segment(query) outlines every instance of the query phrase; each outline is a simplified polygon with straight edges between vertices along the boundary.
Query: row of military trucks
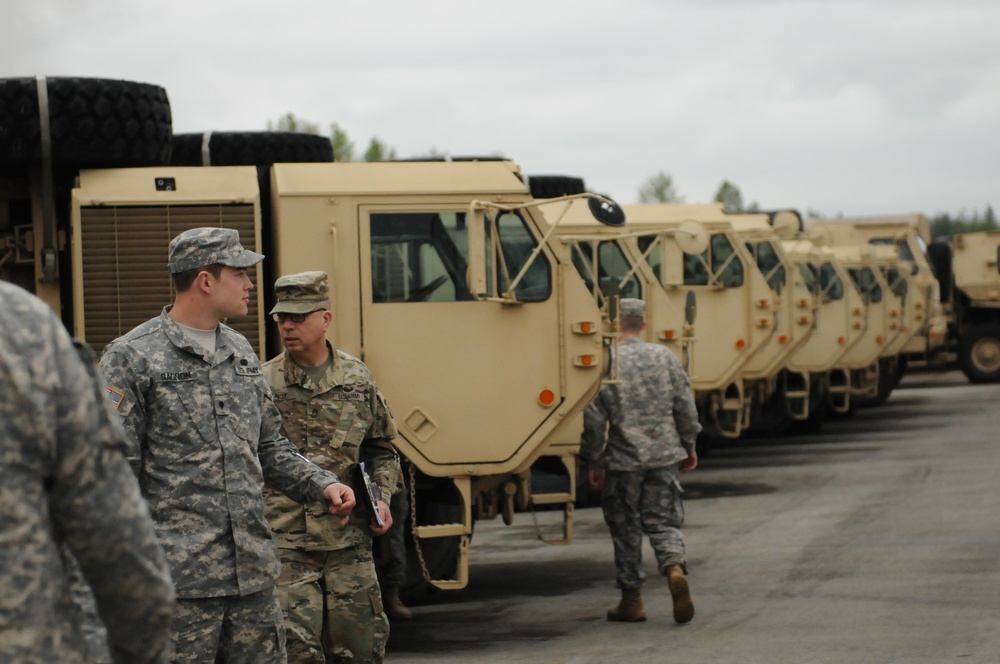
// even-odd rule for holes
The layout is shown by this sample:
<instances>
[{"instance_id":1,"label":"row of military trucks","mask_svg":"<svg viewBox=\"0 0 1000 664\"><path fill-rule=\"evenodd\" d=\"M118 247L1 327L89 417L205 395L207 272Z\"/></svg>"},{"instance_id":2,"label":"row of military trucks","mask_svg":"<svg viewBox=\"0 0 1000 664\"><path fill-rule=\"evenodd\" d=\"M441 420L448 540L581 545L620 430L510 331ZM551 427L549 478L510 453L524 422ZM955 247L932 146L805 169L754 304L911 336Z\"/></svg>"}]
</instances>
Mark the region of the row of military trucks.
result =
<instances>
[{"instance_id":1,"label":"row of military trucks","mask_svg":"<svg viewBox=\"0 0 1000 664\"><path fill-rule=\"evenodd\" d=\"M157 314L173 297L166 265L169 239L192 227L219 226L238 229L244 246L267 256L254 275L257 288L247 317L228 322L250 340L263 360L280 351L278 336L266 317L277 275L320 269L330 274L334 317L330 341L367 362L391 406L400 433L396 447L408 464L411 600L429 590L463 588L468 581L468 554L476 521L500 517L509 525L520 511L561 510L560 528L538 536L552 543L572 542L582 413L604 381L613 381L619 298L639 297L647 301L649 341L666 345L680 358L691 380L705 432L698 446L706 452L715 440L780 434L793 427L816 428L828 416L885 400L912 359L926 360L947 347L950 332L969 350L973 381L1000 379L996 318L981 313L998 293L971 289L958 257L983 241L958 238L926 259L927 228L911 219L806 220L791 210L729 215L718 205L621 205L588 191L579 177L529 176L513 161L494 158L335 164L327 138L278 132L212 132L174 135L167 93L158 86L130 81L38 77L0 80L0 277L19 284L48 302L70 331L99 351L111 340ZM981 273L998 282L996 244ZM938 285L947 261L949 288Z\"/></svg>"}]
</instances>

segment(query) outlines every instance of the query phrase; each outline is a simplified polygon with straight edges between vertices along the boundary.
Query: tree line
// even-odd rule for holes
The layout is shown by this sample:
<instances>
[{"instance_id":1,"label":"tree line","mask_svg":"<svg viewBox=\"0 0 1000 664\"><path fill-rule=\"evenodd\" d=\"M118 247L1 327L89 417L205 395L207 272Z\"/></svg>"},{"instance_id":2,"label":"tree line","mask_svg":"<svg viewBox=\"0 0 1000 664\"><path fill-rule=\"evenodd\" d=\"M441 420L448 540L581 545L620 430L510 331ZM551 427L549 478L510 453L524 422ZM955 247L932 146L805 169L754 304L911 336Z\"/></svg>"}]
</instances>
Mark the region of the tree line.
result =
<instances>
[{"instance_id":1,"label":"tree line","mask_svg":"<svg viewBox=\"0 0 1000 664\"><path fill-rule=\"evenodd\" d=\"M970 213L963 209L956 215L937 213L930 221L932 239L947 237L957 234L1000 229L992 206L987 205L983 211L972 209ZM369 162L393 160L398 158L397 150L380 138L372 136L362 154L357 153L355 144L344 129L336 123L330 123L329 134L335 161L348 162L359 160ZM646 180L638 189L638 201L643 204L656 203L683 203L685 198L677 191L671 175L661 170ZM724 179L717 190L713 200L721 204L727 213L760 212L760 205L755 201L746 203L739 187L728 179ZM319 124L298 117L289 112L275 121L267 121L267 129L271 131L284 131L322 135ZM822 217L820 213L807 209L805 217ZM427 155L434 158L444 154L432 148Z\"/></svg>"}]
</instances>

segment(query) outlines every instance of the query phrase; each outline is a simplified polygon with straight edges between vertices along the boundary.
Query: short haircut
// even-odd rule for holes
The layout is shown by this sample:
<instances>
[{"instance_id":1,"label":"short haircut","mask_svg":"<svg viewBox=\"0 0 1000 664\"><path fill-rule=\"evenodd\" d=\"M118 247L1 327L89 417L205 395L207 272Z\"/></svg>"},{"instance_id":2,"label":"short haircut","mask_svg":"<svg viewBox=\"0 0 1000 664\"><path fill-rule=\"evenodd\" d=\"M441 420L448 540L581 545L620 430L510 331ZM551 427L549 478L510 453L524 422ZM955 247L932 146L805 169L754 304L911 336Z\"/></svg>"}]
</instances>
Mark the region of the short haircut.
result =
<instances>
[{"instance_id":1,"label":"short haircut","mask_svg":"<svg viewBox=\"0 0 1000 664\"><path fill-rule=\"evenodd\" d=\"M219 279L225 266L217 263L171 274L174 289L179 293L188 291L193 285L198 274L203 271L209 272L215 279Z\"/></svg>"},{"instance_id":2,"label":"short haircut","mask_svg":"<svg viewBox=\"0 0 1000 664\"><path fill-rule=\"evenodd\" d=\"M643 327L644 319L643 317L626 316L620 316L620 324L622 331L637 332L641 331Z\"/></svg>"}]
</instances>

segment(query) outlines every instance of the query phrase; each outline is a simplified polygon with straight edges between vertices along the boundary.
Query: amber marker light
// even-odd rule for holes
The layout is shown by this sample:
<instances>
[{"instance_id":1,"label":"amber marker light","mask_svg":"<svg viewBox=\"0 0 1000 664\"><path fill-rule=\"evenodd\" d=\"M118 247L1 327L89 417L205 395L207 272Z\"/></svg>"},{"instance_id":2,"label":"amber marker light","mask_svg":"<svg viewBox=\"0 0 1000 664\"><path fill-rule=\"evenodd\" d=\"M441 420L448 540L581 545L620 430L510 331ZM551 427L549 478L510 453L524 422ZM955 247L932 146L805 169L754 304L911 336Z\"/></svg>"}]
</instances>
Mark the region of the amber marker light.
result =
<instances>
[{"instance_id":1,"label":"amber marker light","mask_svg":"<svg viewBox=\"0 0 1000 664\"><path fill-rule=\"evenodd\" d=\"M596 323L589 321L585 321L581 322L577 322L572 325L572 331L577 334L592 334L596 332L597 328Z\"/></svg>"},{"instance_id":2,"label":"amber marker light","mask_svg":"<svg viewBox=\"0 0 1000 664\"><path fill-rule=\"evenodd\" d=\"M741 350L745 348L746 344L745 340L741 339L738 339L735 343L735 345L736 349Z\"/></svg>"},{"instance_id":3,"label":"amber marker light","mask_svg":"<svg viewBox=\"0 0 1000 664\"><path fill-rule=\"evenodd\" d=\"M551 407L555 402L555 393L551 390L545 389L540 392L538 396L538 400L541 405L545 407Z\"/></svg>"},{"instance_id":4,"label":"amber marker light","mask_svg":"<svg viewBox=\"0 0 1000 664\"><path fill-rule=\"evenodd\" d=\"M798 319L799 324L805 325L809 323L810 321L808 317L804 316L803 316Z\"/></svg>"},{"instance_id":5,"label":"amber marker light","mask_svg":"<svg viewBox=\"0 0 1000 664\"><path fill-rule=\"evenodd\" d=\"M780 344L786 344L788 340L788 336L786 335L779 335L778 339Z\"/></svg>"},{"instance_id":6,"label":"amber marker light","mask_svg":"<svg viewBox=\"0 0 1000 664\"><path fill-rule=\"evenodd\" d=\"M802 308L806 308L808 305L808 301L805 299L800 299L799 302L799 306Z\"/></svg>"},{"instance_id":7,"label":"amber marker light","mask_svg":"<svg viewBox=\"0 0 1000 664\"><path fill-rule=\"evenodd\" d=\"M769 300L767 299L760 299L758 302L758 307L764 309L762 308L767 308L769 305Z\"/></svg>"},{"instance_id":8,"label":"amber marker light","mask_svg":"<svg viewBox=\"0 0 1000 664\"><path fill-rule=\"evenodd\" d=\"M879 344L881 344L883 340L883 338L881 335L877 335L876 338L876 342Z\"/></svg>"},{"instance_id":9,"label":"amber marker light","mask_svg":"<svg viewBox=\"0 0 1000 664\"><path fill-rule=\"evenodd\" d=\"M855 330L856 329L861 329L861 323L859 322L855 322L853 326Z\"/></svg>"},{"instance_id":10,"label":"amber marker light","mask_svg":"<svg viewBox=\"0 0 1000 664\"><path fill-rule=\"evenodd\" d=\"M845 337L843 336L838 336L837 340L838 344L844 344L846 341Z\"/></svg>"},{"instance_id":11,"label":"amber marker light","mask_svg":"<svg viewBox=\"0 0 1000 664\"><path fill-rule=\"evenodd\" d=\"M759 328L767 328L769 325L769 320L767 319L759 319L758 324Z\"/></svg>"},{"instance_id":12,"label":"amber marker light","mask_svg":"<svg viewBox=\"0 0 1000 664\"><path fill-rule=\"evenodd\" d=\"M592 367L597 365L597 355L579 355L574 358L574 365L581 367Z\"/></svg>"},{"instance_id":13,"label":"amber marker light","mask_svg":"<svg viewBox=\"0 0 1000 664\"><path fill-rule=\"evenodd\" d=\"M852 311L853 314L856 315L861 315L862 311L861 308L855 307Z\"/></svg>"},{"instance_id":14,"label":"amber marker light","mask_svg":"<svg viewBox=\"0 0 1000 664\"><path fill-rule=\"evenodd\" d=\"M669 329L660 332L659 338L662 340L669 341L675 339L675 330Z\"/></svg>"}]
</instances>

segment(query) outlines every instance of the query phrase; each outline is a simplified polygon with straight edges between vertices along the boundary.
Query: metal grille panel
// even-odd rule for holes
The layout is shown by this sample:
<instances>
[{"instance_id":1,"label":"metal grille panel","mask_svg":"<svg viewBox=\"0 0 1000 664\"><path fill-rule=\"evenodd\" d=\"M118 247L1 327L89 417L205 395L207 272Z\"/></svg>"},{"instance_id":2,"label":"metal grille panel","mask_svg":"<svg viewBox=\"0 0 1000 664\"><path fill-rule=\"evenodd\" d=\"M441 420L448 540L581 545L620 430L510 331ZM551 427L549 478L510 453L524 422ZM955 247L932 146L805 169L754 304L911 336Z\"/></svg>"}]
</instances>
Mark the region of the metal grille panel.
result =
<instances>
[{"instance_id":1,"label":"metal grille panel","mask_svg":"<svg viewBox=\"0 0 1000 664\"><path fill-rule=\"evenodd\" d=\"M163 307L173 301L174 294L167 266L169 242L178 234L197 227L223 227L238 230L244 248L259 252L256 241L254 208L252 204L213 204L207 205L151 206L106 206L81 208L82 300L84 323L83 336L98 354L111 341L151 318L158 316ZM260 330L262 323L258 299L252 296L248 315L226 323L246 336L260 356L261 346ZM251 270L250 276L259 289L259 271Z\"/></svg>"}]
</instances>

